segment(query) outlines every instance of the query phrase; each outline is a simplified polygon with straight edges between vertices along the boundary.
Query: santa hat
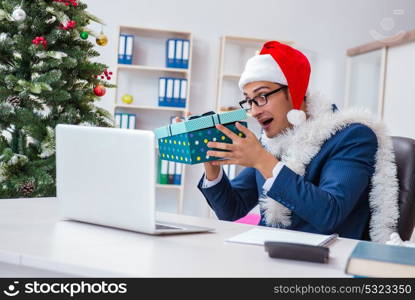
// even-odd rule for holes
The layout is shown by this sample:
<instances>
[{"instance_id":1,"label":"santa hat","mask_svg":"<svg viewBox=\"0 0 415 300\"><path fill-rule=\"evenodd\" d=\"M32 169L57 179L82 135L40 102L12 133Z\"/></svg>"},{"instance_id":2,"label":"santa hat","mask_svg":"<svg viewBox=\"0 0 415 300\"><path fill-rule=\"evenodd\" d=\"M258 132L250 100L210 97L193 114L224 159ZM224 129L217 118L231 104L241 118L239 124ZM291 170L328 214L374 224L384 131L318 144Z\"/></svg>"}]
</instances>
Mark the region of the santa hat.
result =
<instances>
[{"instance_id":1,"label":"santa hat","mask_svg":"<svg viewBox=\"0 0 415 300\"><path fill-rule=\"evenodd\" d=\"M239 82L239 86L241 90L247 83L259 81L266 81L273 82L288 86L292 101L293 109L288 112L287 117L289 122L294 125L299 125L304 122L306 118L305 114L301 109L302 104L307 91L311 69L308 59L299 51L287 45L275 41L271 41L264 44L259 54L249 59L241 76Z\"/></svg>"}]
</instances>

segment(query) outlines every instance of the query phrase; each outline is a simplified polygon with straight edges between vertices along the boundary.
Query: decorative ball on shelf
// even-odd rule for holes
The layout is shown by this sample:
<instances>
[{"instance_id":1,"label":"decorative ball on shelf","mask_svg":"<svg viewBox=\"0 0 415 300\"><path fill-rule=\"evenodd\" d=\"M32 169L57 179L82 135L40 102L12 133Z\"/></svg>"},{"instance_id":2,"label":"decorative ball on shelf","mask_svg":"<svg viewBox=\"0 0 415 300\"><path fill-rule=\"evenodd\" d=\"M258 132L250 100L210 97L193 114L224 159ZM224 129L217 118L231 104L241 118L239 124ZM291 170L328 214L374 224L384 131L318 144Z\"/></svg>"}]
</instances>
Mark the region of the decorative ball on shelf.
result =
<instances>
[{"instance_id":1,"label":"decorative ball on shelf","mask_svg":"<svg viewBox=\"0 0 415 300\"><path fill-rule=\"evenodd\" d=\"M96 39L96 41L97 45L102 46L104 46L108 44L108 37L104 34L101 32L101 33Z\"/></svg>"},{"instance_id":2,"label":"decorative ball on shelf","mask_svg":"<svg viewBox=\"0 0 415 300\"><path fill-rule=\"evenodd\" d=\"M95 86L93 90L95 94L95 95L100 97L104 96L106 92L106 88L105 87L101 85L96 85L98 86Z\"/></svg>"},{"instance_id":3,"label":"decorative ball on shelf","mask_svg":"<svg viewBox=\"0 0 415 300\"><path fill-rule=\"evenodd\" d=\"M80 33L80 34L81 39L85 39L84 40L88 39L89 35L88 32L83 31L83 32Z\"/></svg>"},{"instance_id":4,"label":"decorative ball on shelf","mask_svg":"<svg viewBox=\"0 0 415 300\"><path fill-rule=\"evenodd\" d=\"M131 104L133 101L134 100L132 95L128 94L124 94L126 95L123 95L121 99L122 101L123 102L127 104Z\"/></svg>"},{"instance_id":5,"label":"decorative ball on shelf","mask_svg":"<svg viewBox=\"0 0 415 300\"><path fill-rule=\"evenodd\" d=\"M16 7L13 12L12 15L13 20L17 22L21 22L25 20L26 18L26 12L20 7Z\"/></svg>"}]
</instances>

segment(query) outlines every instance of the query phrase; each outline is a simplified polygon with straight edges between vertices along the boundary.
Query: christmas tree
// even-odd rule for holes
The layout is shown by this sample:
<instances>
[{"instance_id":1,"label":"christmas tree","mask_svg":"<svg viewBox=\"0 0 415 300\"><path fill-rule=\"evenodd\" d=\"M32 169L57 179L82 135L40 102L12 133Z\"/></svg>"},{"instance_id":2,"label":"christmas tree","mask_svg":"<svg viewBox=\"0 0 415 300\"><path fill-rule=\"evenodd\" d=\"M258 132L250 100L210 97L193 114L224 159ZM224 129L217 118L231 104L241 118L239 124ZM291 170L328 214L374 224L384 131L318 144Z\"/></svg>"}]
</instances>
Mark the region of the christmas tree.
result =
<instances>
[{"instance_id":1,"label":"christmas tree","mask_svg":"<svg viewBox=\"0 0 415 300\"><path fill-rule=\"evenodd\" d=\"M99 56L94 44L88 41L88 36L95 34L87 28L91 21L103 24L100 20L86 11L87 5L78 0L1 0L0 5L0 198L37 197L55 196L55 128L57 124L73 124L108 127L113 126L113 120L110 114L94 104L105 92L105 88L115 87L104 80L110 78L106 65L91 61L91 58ZM97 36L96 44L106 45L106 35Z\"/></svg>"}]
</instances>

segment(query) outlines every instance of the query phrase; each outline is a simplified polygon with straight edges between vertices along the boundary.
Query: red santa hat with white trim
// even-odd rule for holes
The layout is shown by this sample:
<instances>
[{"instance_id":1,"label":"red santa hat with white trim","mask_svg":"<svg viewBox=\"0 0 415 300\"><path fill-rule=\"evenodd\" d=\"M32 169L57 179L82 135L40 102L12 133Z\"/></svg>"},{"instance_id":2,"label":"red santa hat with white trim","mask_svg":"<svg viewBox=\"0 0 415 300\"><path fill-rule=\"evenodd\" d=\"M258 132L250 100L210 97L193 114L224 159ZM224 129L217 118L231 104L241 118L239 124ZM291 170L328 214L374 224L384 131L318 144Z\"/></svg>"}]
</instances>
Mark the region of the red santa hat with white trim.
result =
<instances>
[{"instance_id":1,"label":"red santa hat with white trim","mask_svg":"<svg viewBox=\"0 0 415 300\"><path fill-rule=\"evenodd\" d=\"M241 76L239 82L239 86L242 91L245 85L251 82L262 81L274 82L279 84L288 86L289 91L292 101L293 109L288 112L287 117L288 121L294 125L299 125L304 122L306 118L305 114L301 109L307 90L311 71L310 64L306 56L299 51L285 44L280 43L276 41L269 41L264 44L259 54L249 59Z\"/></svg>"}]
</instances>

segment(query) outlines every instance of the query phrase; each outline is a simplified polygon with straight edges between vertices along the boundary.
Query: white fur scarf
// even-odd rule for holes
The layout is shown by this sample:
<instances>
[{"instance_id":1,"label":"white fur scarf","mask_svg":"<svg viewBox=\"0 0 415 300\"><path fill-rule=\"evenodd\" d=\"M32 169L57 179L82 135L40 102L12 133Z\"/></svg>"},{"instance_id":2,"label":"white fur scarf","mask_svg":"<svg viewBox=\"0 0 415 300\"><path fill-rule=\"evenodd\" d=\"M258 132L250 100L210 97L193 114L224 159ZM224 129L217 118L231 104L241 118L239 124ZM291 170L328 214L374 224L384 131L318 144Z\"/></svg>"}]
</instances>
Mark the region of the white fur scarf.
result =
<instances>
[{"instance_id":1,"label":"white fur scarf","mask_svg":"<svg viewBox=\"0 0 415 300\"><path fill-rule=\"evenodd\" d=\"M373 242L385 242L396 229L397 220L399 216L398 205L398 193L399 189L396 172L396 168L392 142L388 136L382 123L375 121L369 112L360 109L349 109L333 113L331 104L323 99L318 95L307 97L307 109L309 116L306 122L297 127L288 129L274 138L267 138L263 133L262 142L267 150L275 156L280 157L282 162L293 171L299 175L303 176L307 166L319 151L323 143L340 130L353 123L359 123L367 126L373 130L378 140L378 148L376 154L375 170L371 180L371 190L369 194L369 203L371 211L370 228L370 237ZM267 196L261 196L259 202L264 214L266 223L270 226L289 226L291 222L291 211L280 203Z\"/></svg>"}]
</instances>

